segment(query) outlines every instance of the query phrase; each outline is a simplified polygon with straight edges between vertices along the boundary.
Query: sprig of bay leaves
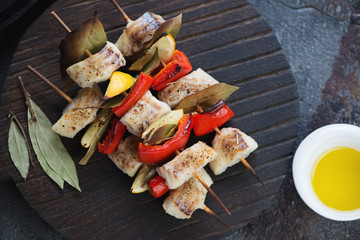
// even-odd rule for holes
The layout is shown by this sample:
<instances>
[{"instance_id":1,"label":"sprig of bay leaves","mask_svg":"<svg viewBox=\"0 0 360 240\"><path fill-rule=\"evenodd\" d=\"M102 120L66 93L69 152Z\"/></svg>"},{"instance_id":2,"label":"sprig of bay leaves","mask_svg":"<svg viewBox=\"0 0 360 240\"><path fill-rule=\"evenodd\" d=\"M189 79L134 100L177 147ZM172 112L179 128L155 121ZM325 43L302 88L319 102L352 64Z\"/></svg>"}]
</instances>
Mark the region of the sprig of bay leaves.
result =
<instances>
[{"instance_id":1,"label":"sprig of bay leaves","mask_svg":"<svg viewBox=\"0 0 360 240\"><path fill-rule=\"evenodd\" d=\"M78 190L81 191L75 165L70 155L62 143L60 137L51 129L52 125L50 121L45 114L36 103L32 101L30 95L25 88L21 77L18 77L23 90L27 107L28 126L30 138L34 151L41 166L47 175L63 189L64 185L64 182L66 182ZM9 142L9 151L12 151L14 147L11 147ZM18 141L19 145L24 145L19 141ZM15 138L9 135L9 138ZM11 157L14 157L13 153Z\"/></svg>"}]
</instances>

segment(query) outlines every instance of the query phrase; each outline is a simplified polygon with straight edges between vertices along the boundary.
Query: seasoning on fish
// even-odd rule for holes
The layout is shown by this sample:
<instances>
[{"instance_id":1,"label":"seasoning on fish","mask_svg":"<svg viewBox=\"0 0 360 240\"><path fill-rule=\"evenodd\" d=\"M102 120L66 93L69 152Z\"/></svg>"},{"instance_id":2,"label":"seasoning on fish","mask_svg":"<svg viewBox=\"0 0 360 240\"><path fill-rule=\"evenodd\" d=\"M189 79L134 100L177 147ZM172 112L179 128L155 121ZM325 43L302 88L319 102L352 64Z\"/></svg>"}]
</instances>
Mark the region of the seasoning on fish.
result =
<instances>
[{"instance_id":1,"label":"seasoning on fish","mask_svg":"<svg viewBox=\"0 0 360 240\"><path fill-rule=\"evenodd\" d=\"M132 135L122 140L121 140L117 148L112 153L108 154L108 156L120 170L131 177L133 177L142 165L138 160L137 154L138 150L138 145L141 140L141 138Z\"/></svg>"},{"instance_id":2,"label":"seasoning on fish","mask_svg":"<svg viewBox=\"0 0 360 240\"><path fill-rule=\"evenodd\" d=\"M175 108L179 104L181 100L187 96L198 92L199 91L209 87L215 84L220 83L210 75L204 71L200 68L196 69L198 70L192 72L188 74L174 82L170 83L162 90L158 92L158 98L162 101L166 102L171 108Z\"/></svg>"},{"instance_id":3,"label":"seasoning on fish","mask_svg":"<svg viewBox=\"0 0 360 240\"><path fill-rule=\"evenodd\" d=\"M213 161L209 165L214 174L218 175L224 172L227 168L232 166L241 161L241 158L245 158L249 156L250 153L257 149L258 145L254 139L242 132L238 129L229 127L230 128L221 128L220 134L216 134L216 135L212 142L212 146L217 153L218 153L218 157Z\"/></svg>"},{"instance_id":4,"label":"seasoning on fish","mask_svg":"<svg viewBox=\"0 0 360 240\"><path fill-rule=\"evenodd\" d=\"M194 172L195 172L202 168L208 163L216 159L217 155L216 151L212 148L207 145L203 142L199 141L199 142L188 148L184 150L172 160L160 167L156 168L156 170L161 177L165 178L167 186L171 189L176 189L189 179L194 176Z\"/></svg>"},{"instance_id":5,"label":"seasoning on fish","mask_svg":"<svg viewBox=\"0 0 360 240\"><path fill-rule=\"evenodd\" d=\"M196 177L193 177L188 180L182 185L176 189L170 191L169 196L164 200L163 207L167 214L171 215L179 219L189 219L195 210L199 209L203 209L205 205L205 200L207 192L206 188L204 187ZM213 183L211 178L203 168L198 170L198 173L206 183L210 187Z\"/></svg>"},{"instance_id":6,"label":"seasoning on fish","mask_svg":"<svg viewBox=\"0 0 360 240\"><path fill-rule=\"evenodd\" d=\"M127 24L123 32L115 44L120 50L123 56L127 57L131 56L140 51L144 49L147 43L152 39L155 32L161 25L165 20L159 15L149 12L145 12L144 14L134 21L130 20Z\"/></svg>"},{"instance_id":7,"label":"seasoning on fish","mask_svg":"<svg viewBox=\"0 0 360 240\"><path fill-rule=\"evenodd\" d=\"M66 70L71 79L75 81L81 88L88 87L92 87L94 83L97 83L105 81L109 79L114 71L126 64L126 62L123 56L120 51L113 43L108 42L103 49L97 53L89 57L82 61L70 66Z\"/></svg>"},{"instance_id":8,"label":"seasoning on fish","mask_svg":"<svg viewBox=\"0 0 360 240\"><path fill-rule=\"evenodd\" d=\"M99 87L95 84L92 88L84 88L79 91L77 95L68 106L64 109L62 117L52 126L52 130L60 135L65 137L72 138L81 130L87 125L95 120L97 111L101 104L103 95Z\"/></svg>"},{"instance_id":9,"label":"seasoning on fish","mask_svg":"<svg viewBox=\"0 0 360 240\"><path fill-rule=\"evenodd\" d=\"M150 91L147 91L137 103L128 110L128 112L122 116L121 121L126 126L128 131L133 134L137 136L141 137L142 133L148 128L151 123L162 116L167 114L171 112L170 107L165 103L159 100L152 95Z\"/></svg>"}]
</instances>

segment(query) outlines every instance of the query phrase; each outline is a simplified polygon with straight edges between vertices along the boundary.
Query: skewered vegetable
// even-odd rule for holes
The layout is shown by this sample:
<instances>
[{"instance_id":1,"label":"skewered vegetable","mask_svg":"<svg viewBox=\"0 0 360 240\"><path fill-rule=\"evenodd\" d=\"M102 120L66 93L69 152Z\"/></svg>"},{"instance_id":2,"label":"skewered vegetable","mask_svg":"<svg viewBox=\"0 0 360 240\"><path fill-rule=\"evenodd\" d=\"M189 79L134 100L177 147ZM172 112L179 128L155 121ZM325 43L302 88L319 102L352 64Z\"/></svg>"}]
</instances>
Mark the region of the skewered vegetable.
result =
<instances>
[{"instance_id":1,"label":"skewered vegetable","mask_svg":"<svg viewBox=\"0 0 360 240\"><path fill-rule=\"evenodd\" d=\"M175 151L184 148L189 139L191 133L192 123L192 116L188 115L179 121L179 125L178 129L176 133L172 138L161 145L152 146L150 145L146 145L140 142L138 150L138 155L139 161L148 164L156 164L161 162L174 155Z\"/></svg>"},{"instance_id":2,"label":"skewered vegetable","mask_svg":"<svg viewBox=\"0 0 360 240\"><path fill-rule=\"evenodd\" d=\"M153 82L153 78L144 73L141 73L138 79L135 83L130 92L125 98L122 102L121 105L113 108L113 112L114 112L116 116L121 117L134 105L138 102L149 89Z\"/></svg>"},{"instance_id":3,"label":"skewered vegetable","mask_svg":"<svg viewBox=\"0 0 360 240\"><path fill-rule=\"evenodd\" d=\"M231 110L224 102L225 101L220 100L219 102L215 104L212 108L207 110L204 112L195 115L194 118L194 123L193 127L195 135L197 136L201 136L209 133L213 131L215 127L216 128L219 127L228 121L234 114Z\"/></svg>"},{"instance_id":4,"label":"skewered vegetable","mask_svg":"<svg viewBox=\"0 0 360 240\"><path fill-rule=\"evenodd\" d=\"M118 145L126 130L126 126L122 124L119 118L115 117L114 116L112 123L111 128L108 134L102 142L98 142L98 151L105 154L109 154L113 152Z\"/></svg>"},{"instance_id":5,"label":"skewered vegetable","mask_svg":"<svg viewBox=\"0 0 360 240\"><path fill-rule=\"evenodd\" d=\"M177 80L188 73L192 70L192 67L188 59L184 53L178 50L175 50L174 54L169 63L158 73L154 76L154 80L152 88L157 91L159 91L165 88L168 84Z\"/></svg>"},{"instance_id":6,"label":"skewered vegetable","mask_svg":"<svg viewBox=\"0 0 360 240\"><path fill-rule=\"evenodd\" d=\"M116 72L113 72L110 78L110 81L107 88L106 92L104 96L104 100L106 100L122 93L129 89L134 83L134 78L130 75L126 73L118 71L114 71Z\"/></svg>"},{"instance_id":7,"label":"skewered vegetable","mask_svg":"<svg viewBox=\"0 0 360 240\"><path fill-rule=\"evenodd\" d=\"M95 119L98 108L101 104L102 100L102 94L100 89L96 84L91 88L85 88L80 90L77 95L68 106L64 109L62 117L53 125L52 130L64 137L73 138L78 132Z\"/></svg>"},{"instance_id":8,"label":"skewered vegetable","mask_svg":"<svg viewBox=\"0 0 360 240\"><path fill-rule=\"evenodd\" d=\"M165 193L169 191L169 189L167 185L165 183L165 179L158 175L153 178L152 178L148 184L151 189L150 188L149 192L153 197L158 198L165 194Z\"/></svg>"},{"instance_id":9,"label":"skewered vegetable","mask_svg":"<svg viewBox=\"0 0 360 240\"><path fill-rule=\"evenodd\" d=\"M142 54L142 56L129 67L129 70L134 71L140 71L145 65L147 63L152 59L157 49L157 51L160 62L167 64L171 59L174 53L175 49L175 41L171 35L167 33L164 33L153 45Z\"/></svg>"}]
</instances>

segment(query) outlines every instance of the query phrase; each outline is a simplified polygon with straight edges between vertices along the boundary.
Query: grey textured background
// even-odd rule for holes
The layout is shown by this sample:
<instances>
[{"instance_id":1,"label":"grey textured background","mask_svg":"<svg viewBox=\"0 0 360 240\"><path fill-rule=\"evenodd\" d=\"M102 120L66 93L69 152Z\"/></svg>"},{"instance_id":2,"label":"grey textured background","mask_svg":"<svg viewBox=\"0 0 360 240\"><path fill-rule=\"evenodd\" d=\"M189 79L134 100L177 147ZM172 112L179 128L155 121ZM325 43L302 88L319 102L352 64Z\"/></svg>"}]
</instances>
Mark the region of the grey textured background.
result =
<instances>
[{"instance_id":1,"label":"grey textured background","mask_svg":"<svg viewBox=\"0 0 360 240\"><path fill-rule=\"evenodd\" d=\"M353 5L359 1L313 0L249 0L255 9L265 18L273 29L279 41L288 60L298 86L300 98L300 116L297 145L311 130L309 125L317 108L321 102L321 98L324 85L331 75L335 59L338 55L341 38L347 32ZM328 220L316 214L305 205L296 192L292 178L291 167L289 165L289 172L279 192L260 216L250 221L248 225L239 231L234 233L225 239L360 239L360 221L344 222L337 222ZM12 183L8 181L0 184L0 239L8 240L17 239L62 239L60 235L47 226L36 213L32 211L28 205L22 198ZM9 63L9 58L14 53L17 42L20 38L22 33L31 22L34 16L25 16L0 34L2 45L0 49L0 76L3 80ZM39 0L37 5L30 11L36 11L35 16L54 1ZM12 39L5 36L12 31Z\"/></svg>"}]
</instances>

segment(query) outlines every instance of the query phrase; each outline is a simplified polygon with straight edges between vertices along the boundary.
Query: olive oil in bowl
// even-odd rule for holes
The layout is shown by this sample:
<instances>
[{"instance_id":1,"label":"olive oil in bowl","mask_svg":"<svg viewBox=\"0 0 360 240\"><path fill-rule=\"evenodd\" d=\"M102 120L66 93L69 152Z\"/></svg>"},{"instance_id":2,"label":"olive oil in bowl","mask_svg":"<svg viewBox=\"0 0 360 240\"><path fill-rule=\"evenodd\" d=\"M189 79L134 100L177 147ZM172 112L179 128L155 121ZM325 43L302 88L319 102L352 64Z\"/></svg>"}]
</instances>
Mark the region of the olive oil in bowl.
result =
<instances>
[{"instance_id":1,"label":"olive oil in bowl","mask_svg":"<svg viewBox=\"0 0 360 240\"><path fill-rule=\"evenodd\" d=\"M337 147L329 150L322 154L316 161L312 171L312 185L317 196L327 206L337 210L346 211L355 210L360 208L360 152L350 147Z\"/></svg>"}]
</instances>

